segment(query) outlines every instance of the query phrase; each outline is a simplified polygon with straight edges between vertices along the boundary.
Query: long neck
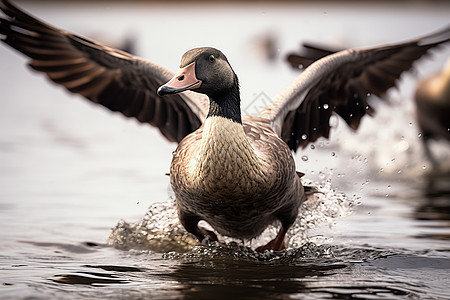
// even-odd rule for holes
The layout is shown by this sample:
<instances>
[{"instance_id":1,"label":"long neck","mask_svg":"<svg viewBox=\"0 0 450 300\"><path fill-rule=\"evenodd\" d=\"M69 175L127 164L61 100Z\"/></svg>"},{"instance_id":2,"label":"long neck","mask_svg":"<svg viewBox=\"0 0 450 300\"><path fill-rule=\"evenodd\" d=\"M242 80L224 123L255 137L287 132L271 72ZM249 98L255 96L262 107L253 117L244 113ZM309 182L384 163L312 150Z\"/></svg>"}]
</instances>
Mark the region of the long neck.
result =
<instances>
[{"instance_id":1,"label":"long neck","mask_svg":"<svg viewBox=\"0 0 450 300\"><path fill-rule=\"evenodd\" d=\"M239 86L236 78L235 83L232 88L231 88L225 92L209 95L210 103L209 111L207 117L214 117L214 116L227 118L234 122L242 124L241 116L240 103L240 97Z\"/></svg>"},{"instance_id":2,"label":"long neck","mask_svg":"<svg viewBox=\"0 0 450 300\"><path fill-rule=\"evenodd\" d=\"M195 162L195 169L198 173L198 178L213 178L218 182L224 180L232 182L236 184L240 179L254 177L261 177L260 161L254 149L245 133L241 119L239 87L236 78L236 84L225 93L220 94L208 95L210 99L210 106L208 114L203 127L202 140Z\"/></svg>"}]
</instances>

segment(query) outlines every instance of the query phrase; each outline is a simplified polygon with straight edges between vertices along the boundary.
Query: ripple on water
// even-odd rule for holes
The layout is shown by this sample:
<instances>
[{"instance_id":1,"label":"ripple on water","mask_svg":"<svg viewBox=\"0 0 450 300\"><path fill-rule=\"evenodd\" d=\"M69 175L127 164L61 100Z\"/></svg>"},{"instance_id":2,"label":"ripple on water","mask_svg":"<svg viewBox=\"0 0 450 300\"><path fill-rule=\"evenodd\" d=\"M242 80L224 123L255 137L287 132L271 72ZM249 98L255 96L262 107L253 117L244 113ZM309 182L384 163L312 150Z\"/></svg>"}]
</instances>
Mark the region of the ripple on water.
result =
<instances>
[{"instance_id":1,"label":"ripple on water","mask_svg":"<svg viewBox=\"0 0 450 300\"><path fill-rule=\"evenodd\" d=\"M216 242L208 246L195 246L183 253L172 251L161 255L135 250L127 251L127 257L132 257L133 266L101 265L93 264L80 266L78 272L74 269L69 273L59 273L51 278L52 282L59 285L58 290L73 291L70 286L76 285L78 293L81 290L92 299L99 299L98 290L91 288L108 286L113 289L104 289L105 293L110 293L120 286L121 298L133 299L154 298L162 299L173 298L231 299L235 296L241 299L265 298L270 299L327 299L331 298L360 299L397 299L429 297L439 299L446 293L438 288L449 277L445 274L450 262L448 258L426 256L422 253L415 253L400 249L385 249L366 246L354 247L319 245L309 242L300 247L277 252L256 253L252 248L233 242L227 243ZM154 288L155 284L162 287L163 291ZM424 284L423 278L434 287ZM439 278L434 277L439 273Z\"/></svg>"}]
</instances>

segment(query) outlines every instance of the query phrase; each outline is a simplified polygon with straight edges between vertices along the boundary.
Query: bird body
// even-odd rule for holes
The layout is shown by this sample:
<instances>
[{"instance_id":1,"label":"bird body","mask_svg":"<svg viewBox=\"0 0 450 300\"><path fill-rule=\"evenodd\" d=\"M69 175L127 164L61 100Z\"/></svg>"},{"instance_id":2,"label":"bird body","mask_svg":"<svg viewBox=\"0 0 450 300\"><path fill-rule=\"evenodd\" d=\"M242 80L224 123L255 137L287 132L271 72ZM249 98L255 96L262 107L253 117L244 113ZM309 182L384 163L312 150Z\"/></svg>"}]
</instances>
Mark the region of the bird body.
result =
<instances>
[{"instance_id":1,"label":"bird body","mask_svg":"<svg viewBox=\"0 0 450 300\"><path fill-rule=\"evenodd\" d=\"M256 237L269 225L276 221L275 214L288 226L294 222L300 205L304 198L303 188L295 170L295 164L291 152L285 143L265 124L245 120L243 125L222 117L207 117L203 128L187 136L175 150L171 167L171 182L176 196L179 209L199 216L220 233L228 236L249 239Z\"/></svg>"}]
</instances>

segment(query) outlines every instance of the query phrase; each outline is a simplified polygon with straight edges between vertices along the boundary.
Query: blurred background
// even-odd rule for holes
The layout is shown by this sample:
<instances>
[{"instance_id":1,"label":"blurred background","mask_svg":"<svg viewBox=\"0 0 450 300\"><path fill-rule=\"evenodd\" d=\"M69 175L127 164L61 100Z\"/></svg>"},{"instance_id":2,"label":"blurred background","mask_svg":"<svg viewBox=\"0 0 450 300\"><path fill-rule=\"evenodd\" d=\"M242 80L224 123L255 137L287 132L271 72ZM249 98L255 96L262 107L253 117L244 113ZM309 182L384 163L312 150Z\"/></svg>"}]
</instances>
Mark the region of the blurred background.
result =
<instances>
[{"instance_id":1,"label":"blurred background","mask_svg":"<svg viewBox=\"0 0 450 300\"><path fill-rule=\"evenodd\" d=\"M151 204L167 201L171 194L167 174L175 145L166 141L157 130L96 106L50 82L43 75L30 71L24 57L1 43L0 48L0 219L3 258L0 264L5 266L4 279L15 273L17 283L34 276L32 282L36 283L56 272L45 259L36 261L36 257L54 258L56 252L69 257L66 270L84 264L86 257L67 249L88 241L104 243L112 227L121 219L133 222L139 222ZM128 51L175 72L183 52L195 47L212 46L224 51L240 80L243 113L253 113L284 89L301 71L292 68L286 59L288 54L299 52L302 42L314 42L338 49L371 47L413 39L449 26L450 1L116 1L14 1L18 6L44 21L68 31ZM443 188L429 191L429 180L434 177L431 165L424 155L420 130L415 117L414 91L418 81L440 71L449 57L450 48L447 44L416 64L413 71L401 77L398 88L388 92L389 105L373 98L371 103L377 112L374 118L364 119L357 133L350 130L337 118L329 140L322 140L295 155L298 170L307 174L306 178L348 195L351 202L324 202L329 207L342 206L340 215L352 215L346 218L332 217L318 211L313 212L328 225L311 229L309 236L320 236L334 244L344 244L350 247L363 245L391 250L400 248L412 250L438 249L445 256L449 249L450 203L448 191L449 177L439 177L437 185ZM431 147L444 170L449 164L449 142L436 140ZM133 260L112 249L106 249L105 262L134 265ZM18 269L11 266L20 264L38 267ZM420 276L415 269L406 275ZM430 291L437 292L441 288L434 286Z\"/></svg>"}]
</instances>

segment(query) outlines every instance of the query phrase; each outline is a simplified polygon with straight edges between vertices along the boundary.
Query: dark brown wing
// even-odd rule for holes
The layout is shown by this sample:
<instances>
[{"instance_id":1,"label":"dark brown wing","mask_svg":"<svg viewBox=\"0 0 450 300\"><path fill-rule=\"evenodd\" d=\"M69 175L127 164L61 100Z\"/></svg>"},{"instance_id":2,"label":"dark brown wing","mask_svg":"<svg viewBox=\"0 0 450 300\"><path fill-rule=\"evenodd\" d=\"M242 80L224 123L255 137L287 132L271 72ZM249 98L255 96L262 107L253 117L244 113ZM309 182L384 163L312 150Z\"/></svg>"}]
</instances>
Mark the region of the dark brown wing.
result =
<instances>
[{"instance_id":1,"label":"dark brown wing","mask_svg":"<svg viewBox=\"0 0 450 300\"><path fill-rule=\"evenodd\" d=\"M333 49L330 47L321 46L309 43L303 43L299 53L291 53L286 56L286 59L294 69L304 69L306 68L315 61L328 55L341 51L343 49Z\"/></svg>"},{"instance_id":2,"label":"dark brown wing","mask_svg":"<svg viewBox=\"0 0 450 300\"><path fill-rule=\"evenodd\" d=\"M431 48L450 40L450 27L441 31L423 38L403 43L363 50L345 50L325 57L313 63L300 74L289 87L260 113L270 120L273 128L292 150L296 151L300 147L304 147L320 137L328 138L330 129L329 119L334 112L344 119L350 127L356 130L363 116L374 112L367 102L367 97L373 94L381 98L388 89L396 85L397 80L403 72L409 70L415 61L424 55Z\"/></svg>"},{"instance_id":3,"label":"dark brown wing","mask_svg":"<svg viewBox=\"0 0 450 300\"><path fill-rule=\"evenodd\" d=\"M3 35L2 41L31 58L30 66L37 71L44 72L53 81L63 86L72 92L80 94L93 102L100 104L113 111L117 111L128 117L132 117L141 122L148 123L159 128L162 133L171 141L179 142L185 136L199 127L206 116L208 105L207 98L191 93L172 95L162 98L156 94L157 88L169 80L174 75L158 66L129 54L56 28L36 19L13 5L8 0L0 0L0 8L6 16L0 19L0 35Z\"/></svg>"}]
</instances>

